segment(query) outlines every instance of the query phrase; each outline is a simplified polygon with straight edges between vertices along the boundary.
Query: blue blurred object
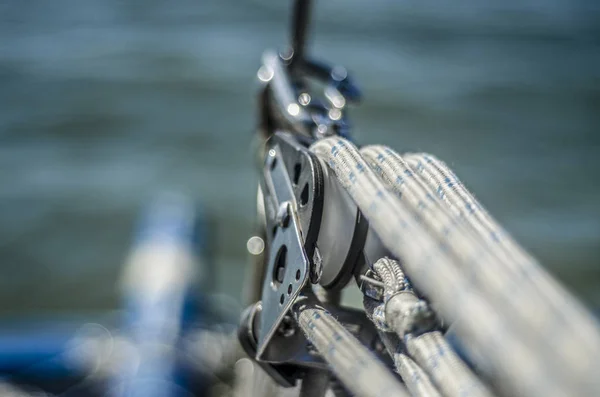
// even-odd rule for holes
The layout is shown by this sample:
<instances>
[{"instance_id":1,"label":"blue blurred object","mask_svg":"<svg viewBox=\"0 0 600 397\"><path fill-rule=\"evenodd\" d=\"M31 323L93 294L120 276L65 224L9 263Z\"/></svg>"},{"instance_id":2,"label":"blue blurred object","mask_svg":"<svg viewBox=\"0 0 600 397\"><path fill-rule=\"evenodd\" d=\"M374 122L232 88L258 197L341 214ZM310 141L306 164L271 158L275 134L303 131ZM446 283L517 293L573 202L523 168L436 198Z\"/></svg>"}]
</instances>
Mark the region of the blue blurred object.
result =
<instances>
[{"instance_id":1,"label":"blue blurred object","mask_svg":"<svg viewBox=\"0 0 600 397\"><path fill-rule=\"evenodd\" d=\"M125 269L124 290L126 313L125 331L133 345L133 353L128 355L126 362L122 363L121 375L110 395L121 396L156 396L164 397L190 395L185 389L183 370L177 366L177 356L180 348L179 339L198 318L200 311L189 312L193 307L195 288L198 278L196 262L198 242L196 232L196 212L192 203L183 196L172 194L163 194L154 202L143 216L136 241Z\"/></svg>"},{"instance_id":2,"label":"blue blurred object","mask_svg":"<svg viewBox=\"0 0 600 397\"><path fill-rule=\"evenodd\" d=\"M2 380L15 380L40 379L51 380L72 378L76 379L85 376L84 369L78 365L76 358L71 354L76 347L73 343L76 339L74 331L82 325L71 322L63 323L59 320L55 322L26 321L20 320L16 327L14 323L1 325L5 328L0 333L0 372Z\"/></svg>"},{"instance_id":3,"label":"blue blurred object","mask_svg":"<svg viewBox=\"0 0 600 397\"><path fill-rule=\"evenodd\" d=\"M68 395L94 395L168 397L201 395L202 383L197 370L191 377L189 369L180 358L183 338L204 321L201 292L202 278L210 273L204 266L208 247L207 224L202 212L187 197L173 193L162 193L143 212L138 226L133 245L123 270L122 287L124 313L118 334L119 348L111 332L99 325L81 327L82 323L57 321L9 323L6 331L0 333L0 373L4 381L37 386L54 393L78 387ZM103 354L109 341L114 351L108 363L99 363ZM94 381L82 386L86 378L91 376ZM97 330L105 330L104 336Z\"/></svg>"}]
</instances>

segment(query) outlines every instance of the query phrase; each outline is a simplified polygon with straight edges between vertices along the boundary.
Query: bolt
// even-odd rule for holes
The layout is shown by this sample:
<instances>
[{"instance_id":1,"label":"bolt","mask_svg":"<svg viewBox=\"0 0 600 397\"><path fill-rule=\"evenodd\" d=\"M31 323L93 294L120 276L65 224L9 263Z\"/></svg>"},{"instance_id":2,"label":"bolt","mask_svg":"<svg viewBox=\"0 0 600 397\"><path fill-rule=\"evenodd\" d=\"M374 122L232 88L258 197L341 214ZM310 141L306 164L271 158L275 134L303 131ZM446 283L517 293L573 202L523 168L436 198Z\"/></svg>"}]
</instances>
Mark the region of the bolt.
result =
<instances>
[{"instance_id":1,"label":"bolt","mask_svg":"<svg viewBox=\"0 0 600 397\"><path fill-rule=\"evenodd\" d=\"M286 315L282 320L282 321L277 330L278 334L279 334L287 338L293 336L295 333L295 326L294 322L290 316Z\"/></svg>"},{"instance_id":2,"label":"bolt","mask_svg":"<svg viewBox=\"0 0 600 397\"><path fill-rule=\"evenodd\" d=\"M312 284L317 284L320 280L323 270L323 261L319 251L318 247L315 247L313 258L313 265L310 270L309 276Z\"/></svg>"},{"instance_id":3,"label":"bolt","mask_svg":"<svg viewBox=\"0 0 600 397\"><path fill-rule=\"evenodd\" d=\"M278 267L277 270L276 275L276 279L279 283L283 283L283 281L285 277L285 267Z\"/></svg>"},{"instance_id":4,"label":"bolt","mask_svg":"<svg viewBox=\"0 0 600 397\"><path fill-rule=\"evenodd\" d=\"M275 167L277 163L277 156L276 158L277 153L274 149L270 149L268 152L268 155L265 161L266 166L271 170L273 170Z\"/></svg>"},{"instance_id":5,"label":"bolt","mask_svg":"<svg viewBox=\"0 0 600 397\"><path fill-rule=\"evenodd\" d=\"M290 204L292 204L288 201L284 201L286 202L281 203L278 210L276 218L276 221L279 226L283 228L287 227L289 223L290 219Z\"/></svg>"}]
</instances>

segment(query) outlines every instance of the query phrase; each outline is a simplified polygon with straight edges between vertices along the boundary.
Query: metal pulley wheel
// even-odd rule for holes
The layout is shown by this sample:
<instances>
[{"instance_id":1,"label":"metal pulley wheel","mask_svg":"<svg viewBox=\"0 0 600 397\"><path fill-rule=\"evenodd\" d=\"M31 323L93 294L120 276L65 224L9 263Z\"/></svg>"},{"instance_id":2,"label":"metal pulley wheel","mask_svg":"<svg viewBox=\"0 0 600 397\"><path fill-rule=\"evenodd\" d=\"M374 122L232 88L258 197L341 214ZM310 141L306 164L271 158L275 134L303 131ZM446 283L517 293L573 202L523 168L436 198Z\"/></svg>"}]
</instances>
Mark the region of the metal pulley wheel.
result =
<instances>
[{"instance_id":1,"label":"metal pulley wheel","mask_svg":"<svg viewBox=\"0 0 600 397\"><path fill-rule=\"evenodd\" d=\"M286 156L285 166L296 201L300 230L309 259L317 269L315 278L311 277L311 281L318 283L325 288L338 290L346 286L353 273L367 239L368 224L348 194L339 183L325 163L308 152L306 148L295 142L291 136L280 132L272 138L280 141L283 136L285 144L296 145L296 150L306 152L303 157ZM280 210L273 200L265 197L262 186L259 186L257 194L257 212L259 216L259 225L265 228L267 239L267 249L270 249L272 239L278 226L276 219ZM306 159L310 155L310 163Z\"/></svg>"}]
</instances>

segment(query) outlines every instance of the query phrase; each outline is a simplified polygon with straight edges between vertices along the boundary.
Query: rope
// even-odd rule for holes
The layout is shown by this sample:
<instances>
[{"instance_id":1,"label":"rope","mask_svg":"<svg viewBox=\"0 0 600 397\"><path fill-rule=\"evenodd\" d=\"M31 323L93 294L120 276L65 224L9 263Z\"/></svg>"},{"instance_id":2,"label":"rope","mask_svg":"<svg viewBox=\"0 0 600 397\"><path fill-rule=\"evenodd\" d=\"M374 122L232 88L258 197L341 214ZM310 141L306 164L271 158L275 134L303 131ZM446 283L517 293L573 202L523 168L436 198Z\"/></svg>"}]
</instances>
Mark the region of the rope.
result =
<instances>
[{"instance_id":1,"label":"rope","mask_svg":"<svg viewBox=\"0 0 600 397\"><path fill-rule=\"evenodd\" d=\"M449 397L461 397L472 396L487 397L491 396L485 385L473 374L452 349L441 333L437 329L437 322L433 313L426 302L417 297L407 281L398 262L387 258L381 258L372 266L376 273L384 281L384 311L386 322L404 342L406 351L428 374L443 395Z\"/></svg>"},{"instance_id":2,"label":"rope","mask_svg":"<svg viewBox=\"0 0 600 397\"><path fill-rule=\"evenodd\" d=\"M428 154L409 154L404 158L414 171L419 174L437 201L441 202L452 214L455 219L459 218L493 248L496 255L503 260L504 268L502 269L529 291L535 291L544 301L545 305L537 310L553 311L547 315L555 314L555 318L545 320L553 330L556 326L567 328L561 335L577 335L577 345L573 347L573 338L563 338L558 340L553 336L552 346L562 351L564 355L574 355L576 348L587 353L578 356L577 362L569 365L582 366L591 369L595 367L594 362L589 360L600 355L600 334L598 324L574 298L544 270L539 263L518 244L511 237L491 216L447 166L443 162Z\"/></svg>"},{"instance_id":3,"label":"rope","mask_svg":"<svg viewBox=\"0 0 600 397\"><path fill-rule=\"evenodd\" d=\"M402 385L381 361L374 356L371 352L356 339L324 309L308 299L300 299L294 305L293 310L295 318L306 337L315 347L343 384L355 395L365 397L406 397L407 393Z\"/></svg>"},{"instance_id":4,"label":"rope","mask_svg":"<svg viewBox=\"0 0 600 397\"><path fill-rule=\"evenodd\" d=\"M384 313L387 324L397 333L400 338L404 338L409 334L427 332L436 329L438 324L434 314L425 301L418 298L415 294L407 280L398 262L387 258L382 258L373 264L373 268L377 275L383 280L384 288L383 300L384 304Z\"/></svg>"},{"instance_id":5,"label":"rope","mask_svg":"<svg viewBox=\"0 0 600 397\"><path fill-rule=\"evenodd\" d=\"M588 353L600 347L599 333L587 333L593 337L583 343L578 339L579 327L590 330L590 322L576 321L571 314L578 312L569 307L555 308L539 291L535 285L539 280L551 278L541 271L536 271L537 276L531 277L528 271L540 269L538 265L530 261L526 266L520 266L512 258L509 250L500 248L493 239L481 237L482 233L466 223L462 216L450 212L448 202L460 203L472 196L462 187L459 195L454 189L456 179L450 171L445 172L429 157L428 170L435 169L446 183L440 183L451 191L446 194L442 187L441 195L446 198L445 203L437 199L428 186L420 181L420 173L414 171L398 154L383 146L370 146L360 150L374 170L399 197L418 213L423 223L460 259L463 272L502 309L512 322L528 340L527 344L536 344L542 349L555 351L562 368L555 373L577 384L594 379L597 372L593 364L595 356ZM579 306L563 291L558 294L568 306ZM473 209L481 206L469 199L464 207ZM422 160L414 169L426 170ZM490 237L489 231L483 235Z\"/></svg>"},{"instance_id":6,"label":"rope","mask_svg":"<svg viewBox=\"0 0 600 397\"><path fill-rule=\"evenodd\" d=\"M425 371L407 355L404 352L404 347L395 334L391 334L380 332L380 337L393 360L397 372L402 378L405 383L407 388L412 396L417 397L441 397L441 395Z\"/></svg>"},{"instance_id":7,"label":"rope","mask_svg":"<svg viewBox=\"0 0 600 397\"><path fill-rule=\"evenodd\" d=\"M406 350L411 357L425 369L444 396L483 396L488 397L492 395L485 385L473 374L453 350L443 336L439 331L434 331L415 336L408 336L405 341Z\"/></svg>"},{"instance_id":8,"label":"rope","mask_svg":"<svg viewBox=\"0 0 600 397\"><path fill-rule=\"evenodd\" d=\"M562 379L552 376L548 377L550 361L543 352L535 352L515 334L506 318L501 317L485 296L467 279L460 275L457 260L450 255L447 247L431 237L428 231L415 218L415 214L391 192L369 167L352 144L341 138L334 137L320 140L311 149L330 166L338 179L356 203L386 247L395 255L403 259L403 263L413 282L439 305L445 314L456 320L457 327L463 337L470 342L465 348L473 350L473 357L481 357L475 353L484 352L488 360L478 363L479 367L489 375L498 379L506 394L517 395L540 395L551 396L574 395Z\"/></svg>"}]
</instances>

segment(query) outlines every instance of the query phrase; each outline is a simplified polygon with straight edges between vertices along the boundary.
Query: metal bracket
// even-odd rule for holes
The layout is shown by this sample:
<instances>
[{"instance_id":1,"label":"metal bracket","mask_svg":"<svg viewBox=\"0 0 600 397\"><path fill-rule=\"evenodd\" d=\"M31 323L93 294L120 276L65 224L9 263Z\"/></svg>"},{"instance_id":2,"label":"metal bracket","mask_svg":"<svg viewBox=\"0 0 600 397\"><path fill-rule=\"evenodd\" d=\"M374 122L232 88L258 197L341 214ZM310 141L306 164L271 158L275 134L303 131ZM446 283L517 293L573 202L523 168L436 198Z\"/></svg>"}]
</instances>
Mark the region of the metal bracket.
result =
<instances>
[{"instance_id":1,"label":"metal bracket","mask_svg":"<svg viewBox=\"0 0 600 397\"><path fill-rule=\"evenodd\" d=\"M302 378L307 368L329 371L328 367L314 347L304 337L293 321L288 324L289 328L285 335L281 333L275 336L273 343L269 344L268 350L278 350L278 360L269 361L257 360L257 362L270 377L283 387L292 387L296 384L296 380ZM372 322L368 319L363 311L351 308L337 307L329 307L339 322L367 347L372 351L386 364L391 366L392 362ZM245 309L238 332L238 338L243 348L250 357L255 358L257 354L257 345L256 341L259 326L263 312L262 303L259 302ZM267 356L274 356L274 354L267 354Z\"/></svg>"},{"instance_id":2,"label":"metal bracket","mask_svg":"<svg viewBox=\"0 0 600 397\"><path fill-rule=\"evenodd\" d=\"M311 271L312 261L321 220L323 195L323 182L322 171L316 158L296 141L291 135L279 132L269 140L261 184L267 221L268 259L262 293L262 311L256 358L268 361L279 361L284 352L279 349L267 349L267 346L274 337L294 301L307 283Z\"/></svg>"},{"instance_id":3,"label":"metal bracket","mask_svg":"<svg viewBox=\"0 0 600 397\"><path fill-rule=\"evenodd\" d=\"M347 114L347 104L359 102L360 92L344 67L338 66L332 67L312 60L302 59L295 62L293 68L285 54L279 54L273 51L267 51L262 58L262 65L257 74L258 78L263 85L259 98L261 129L267 137L273 134L277 129L286 129L291 131L300 138L309 141L335 135L349 137L350 124ZM317 81L325 85L324 93L314 93L311 89L310 81Z\"/></svg>"}]
</instances>

